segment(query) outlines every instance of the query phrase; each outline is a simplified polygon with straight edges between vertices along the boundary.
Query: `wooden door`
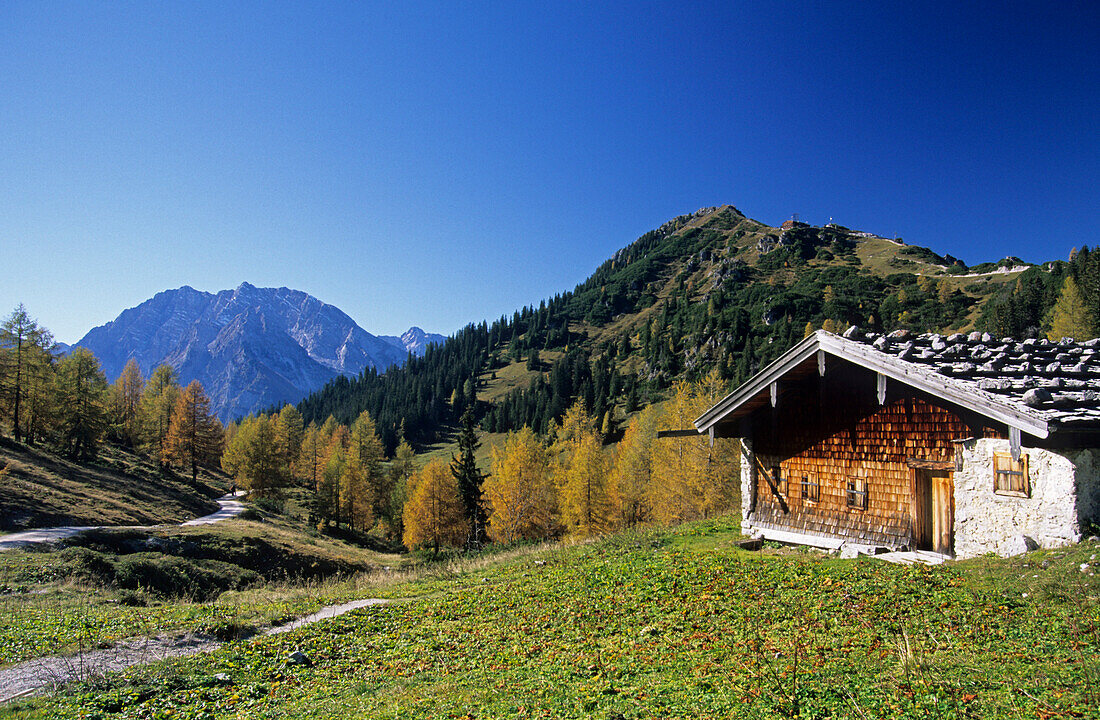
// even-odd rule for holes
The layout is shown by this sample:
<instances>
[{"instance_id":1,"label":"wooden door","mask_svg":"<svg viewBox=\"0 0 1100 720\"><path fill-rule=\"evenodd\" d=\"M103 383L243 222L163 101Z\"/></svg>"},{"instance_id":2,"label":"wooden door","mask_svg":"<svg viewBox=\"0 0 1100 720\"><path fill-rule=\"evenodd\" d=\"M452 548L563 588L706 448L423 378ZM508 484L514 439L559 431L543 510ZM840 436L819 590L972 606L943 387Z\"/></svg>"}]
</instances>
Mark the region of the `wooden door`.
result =
<instances>
[{"instance_id":1,"label":"wooden door","mask_svg":"<svg viewBox=\"0 0 1100 720\"><path fill-rule=\"evenodd\" d=\"M912 488L913 496L911 508L914 546L918 549L930 550L945 554L953 554L953 520L954 512L953 473L946 470L920 468L913 469Z\"/></svg>"},{"instance_id":2,"label":"wooden door","mask_svg":"<svg viewBox=\"0 0 1100 720\"><path fill-rule=\"evenodd\" d=\"M953 554L953 532L954 498L953 473L945 471L931 471L932 499L932 549L936 552L944 554Z\"/></svg>"}]
</instances>

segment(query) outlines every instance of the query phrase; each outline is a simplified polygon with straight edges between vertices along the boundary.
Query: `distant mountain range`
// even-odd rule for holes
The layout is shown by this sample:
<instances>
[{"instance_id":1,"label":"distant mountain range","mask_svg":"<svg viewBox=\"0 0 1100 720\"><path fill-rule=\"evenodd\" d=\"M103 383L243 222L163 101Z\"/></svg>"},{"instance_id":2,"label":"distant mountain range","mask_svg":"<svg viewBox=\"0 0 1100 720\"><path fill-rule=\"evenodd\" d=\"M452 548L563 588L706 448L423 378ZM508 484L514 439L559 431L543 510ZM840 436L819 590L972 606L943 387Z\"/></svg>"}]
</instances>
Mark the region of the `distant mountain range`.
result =
<instances>
[{"instance_id":1,"label":"distant mountain range","mask_svg":"<svg viewBox=\"0 0 1100 720\"><path fill-rule=\"evenodd\" d=\"M228 420L270 407L296 402L340 375L357 375L368 367L381 371L404 362L410 352L421 356L429 344L442 342L445 337L413 327L401 336L376 336L362 329L346 313L301 291L284 288L259 288L244 282L239 287L214 294L198 291L188 286L162 292L133 308L124 311L113 321L93 329L73 345L89 349L98 357L109 380L115 380L129 359L134 357L145 377L161 362L176 368L182 385L196 379L202 383L219 418Z\"/></svg>"}]
</instances>

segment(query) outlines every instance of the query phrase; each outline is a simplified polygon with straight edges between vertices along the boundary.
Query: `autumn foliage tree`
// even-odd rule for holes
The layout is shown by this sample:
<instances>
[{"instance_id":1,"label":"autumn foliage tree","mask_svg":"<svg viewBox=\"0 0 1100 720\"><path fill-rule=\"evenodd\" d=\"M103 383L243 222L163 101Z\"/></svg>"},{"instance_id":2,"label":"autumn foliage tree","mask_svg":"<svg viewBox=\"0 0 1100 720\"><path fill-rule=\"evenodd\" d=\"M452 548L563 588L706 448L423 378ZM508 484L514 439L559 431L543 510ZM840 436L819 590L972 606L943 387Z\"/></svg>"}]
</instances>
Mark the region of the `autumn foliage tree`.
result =
<instances>
[{"instance_id":1,"label":"autumn foliage tree","mask_svg":"<svg viewBox=\"0 0 1100 720\"><path fill-rule=\"evenodd\" d=\"M631 527L649 519L652 513L647 494L653 477L653 447L656 440L657 424L662 411L656 406L649 406L637 414L628 425L623 438L619 443L609 481L610 494L614 510L621 526Z\"/></svg>"},{"instance_id":2,"label":"autumn foliage tree","mask_svg":"<svg viewBox=\"0 0 1100 720\"><path fill-rule=\"evenodd\" d=\"M415 489L409 501L405 506L403 520L404 528L403 541L408 548L420 548L431 547L437 555L441 546L459 546L465 541L467 530L464 509L457 482L453 476L447 463L439 458L429 463L417 473L413 484Z\"/></svg>"},{"instance_id":3,"label":"autumn foliage tree","mask_svg":"<svg viewBox=\"0 0 1100 720\"><path fill-rule=\"evenodd\" d=\"M52 335L31 318L23 304L19 304L8 318L0 324L0 347L8 351L0 355L0 379L6 400L5 408L16 441L21 441L23 436L24 404L30 368L37 362L41 362L43 354L47 354L54 345Z\"/></svg>"},{"instance_id":4,"label":"autumn foliage tree","mask_svg":"<svg viewBox=\"0 0 1100 720\"><path fill-rule=\"evenodd\" d=\"M196 481L199 466L214 466L220 459L222 453L223 429L220 423L210 410L210 402L200 382L195 379L180 394L172 413L161 459L167 464L176 464L190 469L192 482Z\"/></svg>"},{"instance_id":5,"label":"autumn foliage tree","mask_svg":"<svg viewBox=\"0 0 1100 720\"><path fill-rule=\"evenodd\" d=\"M250 416L242 420L232 438L226 445L221 461L222 468L233 476L237 485L259 495L270 494L285 486L289 480L289 473L285 457L285 452L279 441L279 434L276 421L267 414L256 417Z\"/></svg>"},{"instance_id":6,"label":"autumn foliage tree","mask_svg":"<svg viewBox=\"0 0 1100 720\"><path fill-rule=\"evenodd\" d=\"M567 411L557 432L554 450L558 455L555 477L559 499L562 522L569 532L583 537L605 533L613 527L613 516L608 489L609 460L602 450L602 439L595 429L593 418L588 415L583 400L579 400Z\"/></svg>"},{"instance_id":7,"label":"autumn foliage tree","mask_svg":"<svg viewBox=\"0 0 1100 720\"><path fill-rule=\"evenodd\" d=\"M122 372L111 387L110 400L114 432L127 446L134 447L139 439L139 427L141 400L144 388L144 381L135 358L129 358Z\"/></svg>"},{"instance_id":8,"label":"autumn foliage tree","mask_svg":"<svg viewBox=\"0 0 1100 720\"><path fill-rule=\"evenodd\" d=\"M1077 284L1072 277L1066 276L1061 292L1050 313L1051 330L1046 334L1049 340L1059 340L1063 338L1072 338L1079 341L1091 339L1097 334L1093 315L1078 288Z\"/></svg>"},{"instance_id":9,"label":"autumn foliage tree","mask_svg":"<svg viewBox=\"0 0 1100 720\"><path fill-rule=\"evenodd\" d=\"M167 437L172 414L181 391L175 370L169 365L163 364L156 367L143 390L140 406L140 420L143 445L148 453L159 459L163 457Z\"/></svg>"},{"instance_id":10,"label":"autumn foliage tree","mask_svg":"<svg viewBox=\"0 0 1100 720\"><path fill-rule=\"evenodd\" d=\"M739 486L739 456L732 440L718 439L712 445L706 436L661 438L653 444L651 481L647 495L654 518L662 524L670 525L714 515L734 507ZM692 422L724 395L724 387L716 372L695 385L680 380L674 387L673 396L664 407L660 422L668 429L684 429L692 427Z\"/></svg>"},{"instance_id":11,"label":"autumn foliage tree","mask_svg":"<svg viewBox=\"0 0 1100 720\"><path fill-rule=\"evenodd\" d=\"M58 364L58 443L63 452L76 459L85 459L96 457L100 440L107 427L107 383L98 361L90 351L77 347Z\"/></svg>"},{"instance_id":12,"label":"autumn foliage tree","mask_svg":"<svg viewBox=\"0 0 1100 720\"><path fill-rule=\"evenodd\" d=\"M489 514L489 536L499 542L510 543L518 540L545 538L553 535L557 527L557 500L551 476L548 449L528 426L516 432L510 432L502 446L494 446L491 451L491 475L483 484L484 498Z\"/></svg>"}]
</instances>

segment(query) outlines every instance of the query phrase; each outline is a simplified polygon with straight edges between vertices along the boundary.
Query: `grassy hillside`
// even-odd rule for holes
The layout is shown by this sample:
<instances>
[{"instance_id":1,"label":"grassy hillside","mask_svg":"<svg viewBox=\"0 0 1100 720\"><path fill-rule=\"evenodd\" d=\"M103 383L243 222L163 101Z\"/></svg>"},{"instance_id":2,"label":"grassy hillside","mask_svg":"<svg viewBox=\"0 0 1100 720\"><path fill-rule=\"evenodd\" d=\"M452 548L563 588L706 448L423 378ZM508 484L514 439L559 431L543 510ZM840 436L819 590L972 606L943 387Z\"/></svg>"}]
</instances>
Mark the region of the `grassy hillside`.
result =
<instances>
[{"instance_id":1,"label":"grassy hillside","mask_svg":"<svg viewBox=\"0 0 1100 720\"><path fill-rule=\"evenodd\" d=\"M11 532L30 528L69 525L146 525L181 522L216 511L220 506L213 500L227 492L230 482L225 476L204 471L194 486L189 479L171 472L164 472L145 457L105 444L98 460L79 464L52 452L15 443L6 438L0 438L0 469L8 468L0 480L0 531Z\"/></svg>"},{"instance_id":2,"label":"grassy hillside","mask_svg":"<svg viewBox=\"0 0 1100 720\"><path fill-rule=\"evenodd\" d=\"M1097 544L1027 554L1008 561L986 558L933 568L893 566L873 559L841 560L814 552L785 549L741 551L736 519L720 518L666 531L622 534L595 543L513 551L470 565L370 591L406 599L278 636L232 642L212 653L136 669L46 698L0 708L0 716L25 718L126 717L502 718L797 717L994 718L1091 717L1100 703L1100 583L1095 574ZM297 648L309 657L310 665L295 665L286 659Z\"/></svg>"},{"instance_id":3,"label":"grassy hillside","mask_svg":"<svg viewBox=\"0 0 1100 720\"><path fill-rule=\"evenodd\" d=\"M278 624L354 594L360 586L374 586L373 572L386 577L408 564L411 558L371 549L358 542L325 535L304 526L296 516L250 510L241 518L208 526L170 527L154 531L108 530L90 532L68 540L56 551L37 548L0 553L0 667L30 658L89 647L106 646L127 637L196 632L223 638L247 634L265 625Z\"/></svg>"}]
</instances>

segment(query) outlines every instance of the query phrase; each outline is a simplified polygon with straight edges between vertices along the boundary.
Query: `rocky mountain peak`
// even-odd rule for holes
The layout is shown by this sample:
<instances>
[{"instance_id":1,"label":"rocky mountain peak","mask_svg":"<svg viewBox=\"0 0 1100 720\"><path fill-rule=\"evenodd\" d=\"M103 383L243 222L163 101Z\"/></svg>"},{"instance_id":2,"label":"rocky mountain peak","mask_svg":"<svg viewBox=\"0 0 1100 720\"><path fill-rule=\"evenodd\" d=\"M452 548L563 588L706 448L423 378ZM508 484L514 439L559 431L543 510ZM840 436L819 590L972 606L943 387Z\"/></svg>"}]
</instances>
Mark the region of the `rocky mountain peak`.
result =
<instances>
[{"instance_id":1,"label":"rocky mountain peak","mask_svg":"<svg viewBox=\"0 0 1100 720\"><path fill-rule=\"evenodd\" d=\"M99 359L110 381L117 377L130 357L136 359L143 374L148 376L156 366L164 362L176 368L182 385L198 378L206 390L219 417L226 420L276 405L295 402L339 375L356 375L369 367L381 371L404 362L408 353L443 337L412 328L396 344L362 330L346 313L304 292L287 288L260 288L244 281L237 288L210 294L187 286L162 292L90 332L75 344L90 349Z\"/></svg>"}]
</instances>

